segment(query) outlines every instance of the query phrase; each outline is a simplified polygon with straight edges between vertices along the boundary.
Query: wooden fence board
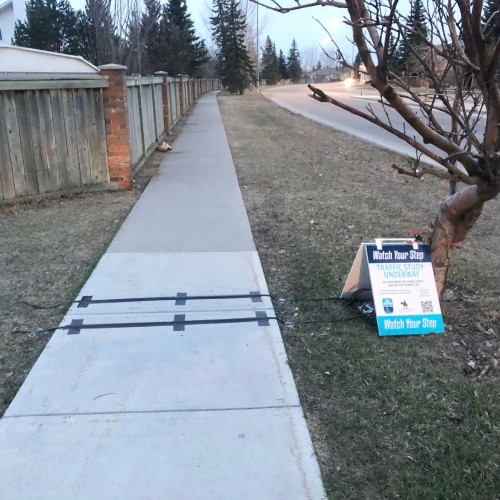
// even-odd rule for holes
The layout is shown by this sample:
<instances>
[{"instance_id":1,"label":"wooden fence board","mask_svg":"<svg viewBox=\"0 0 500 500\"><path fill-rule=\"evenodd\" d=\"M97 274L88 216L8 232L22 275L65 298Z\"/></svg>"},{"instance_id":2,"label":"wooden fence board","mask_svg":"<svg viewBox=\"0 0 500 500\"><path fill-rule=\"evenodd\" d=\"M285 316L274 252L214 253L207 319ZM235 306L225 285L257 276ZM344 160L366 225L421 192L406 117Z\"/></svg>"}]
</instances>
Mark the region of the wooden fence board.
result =
<instances>
[{"instance_id":1,"label":"wooden fence board","mask_svg":"<svg viewBox=\"0 0 500 500\"><path fill-rule=\"evenodd\" d=\"M178 85L176 85L176 103L177 113L176 122L181 116L180 95L180 84Z\"/></svg>"},{"instance_id":2,"label":"wooden fence board","mask_svg":"<svg viewBox=\"0 0 500 500\"><path fill-rule=\"evenodd\" d=\"M50 90L50 97L52 109L52 114L54 118L53 123L57 153L57 167L59 174L60 189L64 190L69 189L71 185L68 168L68 153L66 143L66 131L64 119L64 112L62 100L62 90Z\"/></svg>"},{"instance_id":3,"label":"wooden fence board","mask_svg":"<svg viewBox=\"0 0 500 500\"><path fill-rule=\"evenodd\" d=\"M99 143L98 155L100 159L101 171L101 176L102 182L109 182L109 168L107 152L106 133L105 128L104 113L103 92L102 89L95 92L96 113L97 117L96 123L96 127Z\"/></svg>"},{"instance_id":4,"label":"wooden fence board","mask_svg":"<svg viewBox=\"0 0 500 500\"><path fill-rule=\"evenodd\" d=\"M164 134L165 130L165 126L163 116L163 108L162 89L162 85L155 85L155 112L157 127L157 140L159 141L160 137Z\"/></svg>"},{"instance_id":5,"label":"wooden fence board","mask_svg":"<svg viewBox=\"0 0 500 500\"><path fill-rule=\"evenodd\" d=\"M147 144L148 144L148 151L156 141L156 126L154 108L154 86L148 86L148 115L147 117L149 133Z\"/></svg>"},{"instance_id":6,"label":"wooden fence board","mask_svg":"<svg viewBox=\"0 0 500 500\"><path fill-rule=\"evenodd\" d=\"M96 121L97 123L96 109L94 97L94 91L92 89L84 91L86 95L86 118L87 132L89 151L89 157L92 183L98 183L102 182L102 174L99 154L98 152L100 148L99 140L97 134Z\"/></svg>"},{"instance_id":7,"label":"wooden fence board","mask_svg":"<svg viewBox=\"0 0 500 500\"><path fill-rule=\"evenodd\" d=\"M172 83L168 83L168 93L167 98L168 96L169 120L169 125L171 126L174 124L175 120L176 113L174 96L173 94L175 91L174 85Z\"/></svg>"},{"instance_id":8,"label":"wooden fence board","mask_svg":"<svg viewBox=\"0 0 500 500\"><path fill-rule=\"evenodd\" d=\"M2 79L0 82L0 90L42 90L55 89L98 88L105 88L109 86L109 81L104 79L102 80L81 80L67 81L39 80L11 81Z\"/></svg>"},{"instance_id":9,"label":"wooden fence board","mask_svg":"<svg viewBox=\"0 0 500 500\"><path fill-rule=\"evenodd\" d=\"M64 125L66 133L67 164L70 187L80 187L82 184L81 180L77 138L74 104L73 90L62 90L61 92L64 120Z\"/></svg>"},{"instance_id":10,"label":"wooden fence board","mask_svg":"<svg viewBox=\"0 0 500 500\"><path fill-rule=\"evenodd\" d=\"M48 171L47 159L45 149L45 145L39 107L39 91L27 91L27 97L29 116L30 126L32 135L33 149L37 175L39 190L40 193L46 193L50 192L50 183Z\"/></svg>"},{"instance_id":11,"label":"wooden fence board","mask_svg":"<svg viewBox=\"0 0 500 500\"><path fill-rule=\"evenodd\" d=\"M92 184L92 178L90 165L89 150L87 135L86 110L86 95L84 89L77 89L74 94L76 131L77 137L77 145L80 170L81 182L83 186Z\"/></svg>"},{"instance_id":12,"label":"wooden fence board","mask_svg":"<svg viewBox=\"0 0 500 500\"><path fill-rule=\"evenodd\" d=\"M146 113L144 116L144 121L146 125L146 133L145 137L146 147L146 151L149 150L150 146L155 135L154 130L154 116L152 106L152 96L151 92L152 86L148 85L145 89L146 99Z\"/></svg>"},{"instance_id":13,"label":"wooden fence board","mask_svg":"<svg viewBox=\"0 0 500 500\"><path fill-rule=\"evenodd\" d=\"M61 187L59 176L59 169L57 149L54 128L54 118L52 112L51 102L49 92L46 90L42 90L39 94L40 113L44 138L45 148L47 160L50 188L51 191L59 191Z\"/></svg>"},{"instance_id":14,"label":"wooden fence board","mask_svg":"<svg viewBox=\"0 0 500 500\"><path fill-rule=\"evenodd\" d=\"M134 127L136 139L136 162L140 160L143 156L145 152L144 145L144 138L143 123L142 108L143 104L141 91L141 87L135 87L135 93L134 91L135 100Z\"/></svg>"},{"instance_id":15,"label":"wooden fence board","mask_svg":"<svg viewBox=\"0 0 500 500\"><path fill-rule=\"evenodd\" d=\"M14 179L10 159L10 154L7 136L8 133L5 118L4 103L2 98L0 98L0 175L2 183L2 195L3 199L11 199L16 197L15 192Z\"/></svg>"},{"instance_id":16,"label":"wooden fence board","mask_svg":"<svg viewBox=\"0 0 500 500\"><path fill-rule=\"evenodd\" d=\"M39 193L38 179L37 174L32 141L31 129L28 112L28 106L25 92L15 92L15 97L17 117L19 129L21 146L23 152L25 175L27 190L27 195L34 195Z\"/></svg>"},{"instance_id":17,"label":"wooden fence board","mask_svg":"<svg viewBox=\"0 0 500 500\"><path fill-rule=\"evenodd\" d=\"M146 96L145 87L141 85L138 88L139 101L140 111L139 118L140 116L141 129L142 151L145 152L147 148L146 141L146 134L147 134L146 130L147 124L145 120L145 116L147 113L147 101Z\"/></svg>"},{"instance_id":18,"label":"wooden fence board","mask_svg":"<svg viewBox=\"0 0 500 500\"><path fill-rule=\"evenodd\" d=\"M129 99L129 125L131 146L132 158L132 163L135 165L143 157L143 148L141 122L140 100L139 86L126 88Z\"/></svg>"},{"instance_id":19,"label":"wooden fence board","mask_svg":"<svg viewBox=\"0 0 500 500\"><path fill-rule=\"evenodd\" d=\"M150 116L150 95L149 91L151 86L141 86L141 104L142 118L144 151L147 152L150 144L151 134L151 130L150 123L151 125Z\"/></svg>"},{"instance_id":20,"label":"wooden fence board","mask_svg":"<svg viewBox=\"0 0 500 500\"><path fill-rule=\"evenodd\" d=\"M13 174L16 197L27 196L27 191L24 162L17 118L16 106L14 98L14 94L11 90L10 92L4 92L4 109L10 155L11 166Z\"/></svg>"}]
</instances>

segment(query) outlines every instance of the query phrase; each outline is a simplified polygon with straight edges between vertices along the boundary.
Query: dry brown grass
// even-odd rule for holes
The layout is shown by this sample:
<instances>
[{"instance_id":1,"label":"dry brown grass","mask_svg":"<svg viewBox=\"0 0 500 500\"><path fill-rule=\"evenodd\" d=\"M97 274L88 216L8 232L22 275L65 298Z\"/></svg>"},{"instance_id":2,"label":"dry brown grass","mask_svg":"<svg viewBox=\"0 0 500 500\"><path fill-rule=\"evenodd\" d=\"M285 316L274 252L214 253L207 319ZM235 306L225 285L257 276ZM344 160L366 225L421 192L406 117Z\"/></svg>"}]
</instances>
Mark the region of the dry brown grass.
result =
<instances>
[{"instance_id":1,"label":"dry brown grass","mask_svg":"<svg viewBox=\"0 0 500 500\"><path fill-rule=\"evenodd\" d=\"M330 498L393 498L494 499L500 491L500 400L498 386L500 283L498 248L500 242L500 201L494 199L461 248L454 253L449 286L454 298L442 304L447 331L442 335L393 338L379 338L374 327L359 321L298 326L282 330L288 354L315 445ZM297 116L254 94L242 96L220 96L219 103L254 234L272 295L301 299L339 295L360 242L379 236L394 237L426 224L427 217L433 220L449 186L434 177L416 182L391 171L390 164L405 162L399 155ZM295 321L344 318L349 315L335 302L313 303L304 302L278 307L278 313Z\"/></svg>"}]
</instances>

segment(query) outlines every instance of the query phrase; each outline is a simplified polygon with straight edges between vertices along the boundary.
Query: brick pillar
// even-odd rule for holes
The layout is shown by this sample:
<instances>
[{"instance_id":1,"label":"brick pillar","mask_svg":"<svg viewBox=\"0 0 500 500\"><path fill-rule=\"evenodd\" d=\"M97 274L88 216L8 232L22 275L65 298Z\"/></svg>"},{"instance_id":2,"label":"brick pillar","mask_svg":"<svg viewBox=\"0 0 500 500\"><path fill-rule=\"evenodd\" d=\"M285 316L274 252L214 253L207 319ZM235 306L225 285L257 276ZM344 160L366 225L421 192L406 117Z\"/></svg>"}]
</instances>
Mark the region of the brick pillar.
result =
<instances>
[{"instance_id":1,"label":"brick pillar","mask_svg":"<svg viewBox=\"0 0 500 500\"><path fill-rule=\"evenodd\" d=\"M129 137L129 131L127 97L126 86L126 67L114 64L107 64L99 67L101 74L109 77L109 87L103 90L104 113L110 182L116 182L120 188L131 188L133 175L131 156L131 149Z\"/></svg>"},{"instance_id":2,"label":"brick pillar","mask_svg":"<svg viewBox=\"0 0 500 500\"><path fill-rule=\"evenodd\" d=\"M184 92L183 77L182 75L178 75L179 79L179 91L180 111L180 115L183 116L185 112L184 103Z\"/></svg>"},{"instance_id":3,"label":"brick pillar","mask_svg":"<svg viewBox=\"0 0 500 500\"><path fill-rule=\"evenodd\" d=\"M168 79L168 73L161 71L153 73L154 75L163 79L162 88L162 99L163 117L166 135L167 134L168 136L171 132L170 119L169 102L168 95L169 90Z\"/></svg>"}]
</instances>

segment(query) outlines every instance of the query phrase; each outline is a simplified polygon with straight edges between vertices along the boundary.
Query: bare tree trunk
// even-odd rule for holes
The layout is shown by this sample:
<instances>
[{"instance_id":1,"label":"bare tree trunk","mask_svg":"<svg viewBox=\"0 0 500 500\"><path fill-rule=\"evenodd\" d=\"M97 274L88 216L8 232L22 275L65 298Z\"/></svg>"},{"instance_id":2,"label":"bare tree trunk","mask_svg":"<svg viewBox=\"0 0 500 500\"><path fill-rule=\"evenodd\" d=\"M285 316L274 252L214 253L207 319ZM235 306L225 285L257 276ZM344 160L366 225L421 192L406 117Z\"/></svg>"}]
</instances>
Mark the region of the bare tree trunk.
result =
<instances>
[{"instance_id":1,"label":"bare tree trunk","mask_svg":"<svg viewBox=\"0 0 500 500\"><path fill-rule=\"evenodd\" d=\"M451 251L458 247L458 243L462 241L481 215L484 203L495 196L495 192L488 188L482 189L476 185L465 187L460 191L449 197L442 203L434 224L434 228L431 238L431 255L439 297L443 293L449 268Z\"/></svg>"}]
</instances>

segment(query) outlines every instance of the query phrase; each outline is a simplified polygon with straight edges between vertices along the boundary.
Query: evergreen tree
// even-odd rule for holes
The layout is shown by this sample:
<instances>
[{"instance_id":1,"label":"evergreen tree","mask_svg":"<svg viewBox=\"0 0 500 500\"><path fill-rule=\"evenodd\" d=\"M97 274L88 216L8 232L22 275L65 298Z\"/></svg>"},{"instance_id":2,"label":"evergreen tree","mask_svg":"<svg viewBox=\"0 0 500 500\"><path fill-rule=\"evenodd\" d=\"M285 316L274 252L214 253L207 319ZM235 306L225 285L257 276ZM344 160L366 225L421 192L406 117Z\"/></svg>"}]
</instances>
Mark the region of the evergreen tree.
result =
<instances>
[{"instance_id":1,"label":"evergreen tree","mask_svg":"<svg viewBox=\"0 0 500 500\"><path fill-rule=\"evenodd\" d=\"M321 62L319 60L316 66L316 70L321 70L323 67Z\"/></svg>"},{"instance_id":2,"label":"evergreen tree","mask_svg":"<svg viewBox=\"0 0 500 500\"><path fill-rule=\"evenodd\" d=\"M171 0L163 10L162 21L163 48L165 55L164 70L172 75L185 74L194 77L201 77L201 66L208 61L208 53L204 41L197 36L194 28L194 24L187 10L187 6L185 0Z\"/></svg>"},{"instance_id":3,"label":"evergreen tree","mask_svg":"<svg viewBox=\"0 0 500 500\"><path fill-rule=\"evenodd\" d=\"M299 83L302 73L300 55L295 39L293 39L291 47L289 51L287 62L287 66L289 77L293 83Z\"/></svg>"},{"instance_id":4,"label":"evergreen tree","mask_svg":"<svg viewBox=\"0 0 500 500\"><path fill-rule=\"evenodd\" d=\"M359 68L362 63L362 59L360 53L358 52L356 56L354 61L353 66L355 69L354 76L355 78L359 78L360 77Z\"/></svg>"},{"instance_id":5,"label":"evergreen tree","mask_svg":"<svg viewBox=\"0 0 500 500\"><path fill-rule=\"evenodd\" d=\"M488 43L495 43L500 37L500 0L486 0L484 5L483 16L483 23L486 24L491 18L491 20L486 29L486 38ZM492 17L495 12L499 12L493 18Z\"/></svg>"},{"instance_id":6,"label":"evergreen tree","mask_svg":"<svg viewBox=\"0 0 500 500\"><path fill-rule=\"evenodd\" d=\"M415 73L419 73L418 66L420 65L414 56L413 51L419 52L421 57L424 57L424 53L427 49L425 42L428 38L428 30L425 10L422 0L414 0L412 3L408 25L410 29L406 30L405 37L401 40L398 52L400 56L399 66L410 74Z\"/></svg>"},{"instance_id":7,"label":"evergreen tree","mask_svg":"<svg viewBox=\"0 0 500 500\"><path fill-rule=\"evenodd\" d=\"M141 23L141 28L142 36L145 42L144 47L144 58L142 66L142 70L144 74L152 74L161 69L164 56L163 52L164 39L161 27L162 9L159 0L144 0L145 7L145 11L142 16Z\"/></svg>"},{"instance_id":8,"label":"evergreen tree","mask_svg":"<svg viewBox=\"0 0 500 500\"><path fill-rule=\"evenodd\" d=\"M80 48L79 55L96 66L111 63L118 63L122 62L117 59L117 47L119 42L112 16L109 3L105 0L86 0L84 11L79 13L78 20L78 27L80 42Z\"/></svg>"},{"instance_id":9,"label":"evergreen tree","mask_svg":"<svg viewBox=\"0 0 500 500\"><path fill-rule=\"evenodd\" d=\"M284 55L282 50L281 49L278 58L278 68L281 79L285 80L289 79L288 71L287 66L286 59Z\"/></svg>"},{"instance_id":10,"label":"evergreen tree","mask_svg":"<svg viewBox=\"0 0 500 500\"><path fill-rule=\"evenodd\" d=\"M221 77L222 83L231 93L238 93L243 94L245 89L255 77L254 70L245 43L246 21L239 8L239 2L236 0L214 0L213 5L213 15L211 19L213 37L218 49L217 57L218 57L217 69Z\"/></svg>"},{"instance_id":11,"label":"evergreen tree","mask_svg":"<svg viewBox=\"0 0 500 500\"><path fill-rule=\"evenodd\" d=\"M67 0L29 0L26 5L26 22L17 21L15 25L14 36L12 41L14 45L55 52L73 55L78 55L80 46L77 25L77 14Z\"/></svg>"},{"instance_id":12,"label":"evergreen tree","mask_svg":"<svg viewBox=\"0 0 500 500\"><path fill-rule=\"evenodd\" d=\"M275 44L271 40L269 36L267 36L266 43L262 53L262 57L261 62L263 69L261 72L261 78L266 80L266 85L276 85L280 79L278 60L276 52Z\"/></svg>"},{"instance_id":13,"label":"evergreen tree","mask_svg":"<svg viewBox=\"0 0 500 500\"><path fill-rule=\"evenodd\" d=\"M406 68L405 63L401 49L401 44L396 44L396 42L393 35L391 33L390 40L389 51L388 70L399 76L404 72Z\"/></svg>"},{"instance_id":14,"label":"evergreen tree","mask_svg":"<svg viewBox=\"0 0 500 500\"><path fill-rule=\"evenodd\" d=\"M408 44L412 46L419 45L424 45L424 40L428 40L428 30L424 6L422 0L414 0L411 8L409 25L413 30L408 32L406 36Z\"/></svg>"},{"instance_id":15,"label":"evergreen tree","mask_svg":"<svg viewBox=\"0 0 500 500\"><path fill-rule=\"evenodd\" d=\"M486 0L484 5L483 16L482 20L483 20L485 38L488 48L488 52L493 51L495 45L500 37L500 0ZM496 69L497 77L500 72L500 61Z\"/></svg>"}]
</instances>

